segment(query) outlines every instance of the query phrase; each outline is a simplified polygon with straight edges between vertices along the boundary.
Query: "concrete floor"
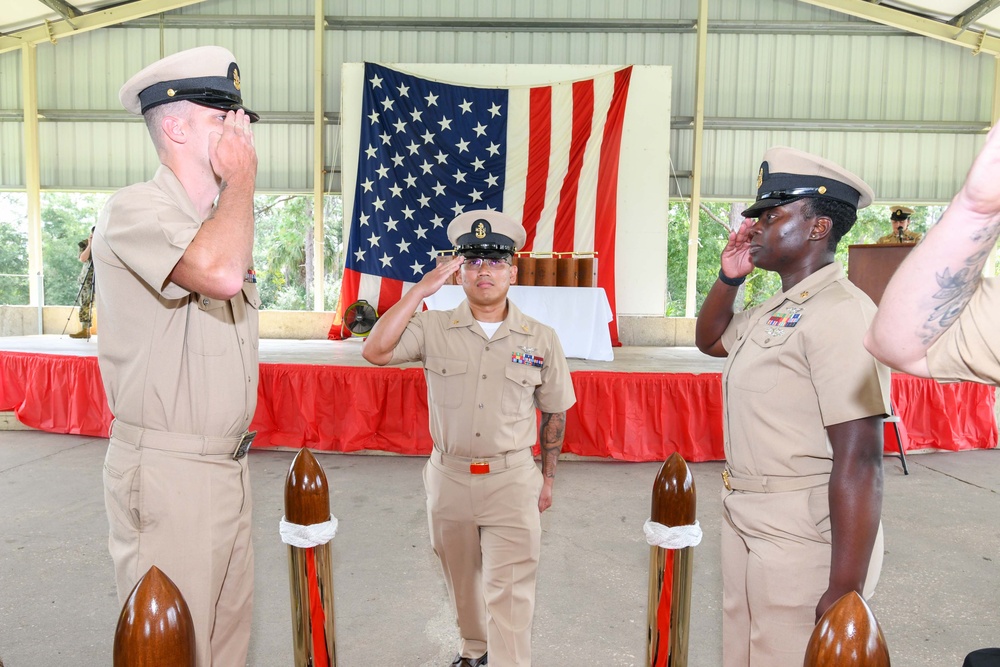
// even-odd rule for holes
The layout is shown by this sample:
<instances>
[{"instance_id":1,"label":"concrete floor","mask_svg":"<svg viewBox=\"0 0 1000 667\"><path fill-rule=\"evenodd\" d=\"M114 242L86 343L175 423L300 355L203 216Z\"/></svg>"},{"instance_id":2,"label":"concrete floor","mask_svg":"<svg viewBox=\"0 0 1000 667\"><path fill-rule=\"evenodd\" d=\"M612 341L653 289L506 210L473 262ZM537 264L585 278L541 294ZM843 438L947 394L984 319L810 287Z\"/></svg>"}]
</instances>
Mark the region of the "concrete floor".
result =
<instances>
[{"instance_id":1,"label":"concrete floor","mask_svg":"<svg viewBox=\"0 0 1000 667\"><path fill-rule=\"evenodd\" d=\"M0 656L7 667L61 665L110 666L111 647L118 609L106 539L101 473L105 440L28 431L1 431L0 444ZM1000 644L1000 606L996 601L1000 539L999 452L992 450L909 456L911 474L904 478L897 459L887 458L884 517L887 550L881 584L871 604L884 629L894 664L904 667L959 666L968 651ZM458 641L444 587L428 543L421 478L422 458L330 454L320 456L332 489L332 510L341 523L333 544L338 658L341 667L375 664L408 667L448 665ZM621 667L643 665L649 552L641 528L649 513L650 490L659 465L569 459L560 463L554 507L543 516L543 542L533 643L536 664L551 667ZM257 594L250 665L265 667L291 664L292 647L286 547L278 538L278 522L283 513L283 484L293 452L252 451ZM721 462L692 464L699 495L699 517L706 538L695 550L690 667L720 666L719 494Z\"/></svg>"}]
</instances>

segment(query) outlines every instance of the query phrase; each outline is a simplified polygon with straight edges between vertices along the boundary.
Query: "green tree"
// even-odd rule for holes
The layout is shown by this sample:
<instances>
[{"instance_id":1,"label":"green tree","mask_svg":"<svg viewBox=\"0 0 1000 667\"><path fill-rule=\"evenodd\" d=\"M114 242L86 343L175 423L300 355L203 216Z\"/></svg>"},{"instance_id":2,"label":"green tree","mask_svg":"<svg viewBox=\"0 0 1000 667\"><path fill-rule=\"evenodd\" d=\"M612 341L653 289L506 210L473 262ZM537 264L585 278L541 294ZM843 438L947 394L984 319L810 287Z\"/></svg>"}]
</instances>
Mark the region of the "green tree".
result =
<instances>
[{"instance_id":1,"label":"green tree","mask_svg":"<svg viewBox=\"0 0 1000 667\"><path fill-rule=\"evenodd\" d=\"M255 198L256 236L254 258L264 308L276 309L311 309L313 300L313 200L311 196L285 195L261 195ZM73 305L78 297L80 269L78 242L86 238L107 198L104 193L43 193L42 202L42 235L45 302L51 305ZM0 304L27 304L29 299L26 196L22 193L0 193ZM329 195L324 200L324 307L328 310L335 308L339 294L342 272L342 241L343 221L342 198L338 195Z\"/></svg>"},{"instance_id":2,"label":"green tree","mask_svg":"<svg viewBox=\"0 0 1000 667\"><path fill-rule=\"evenodd\" d=\"M27 305L29 301L28 262L26 222L26 197L19 193L0 193L0 305Z\"/></svg>"},{"instance_id":3,"label":"green tree","mask_svg":"<svg viewBox=\"0 0 1000 667\"><path fill-rule=\"evenodd\" d=\"M290 310L302 310L305 306L306 295L304 281L306 228L311 225L311 203L306 197L286 195L282 196L255 196L255 221L256 225L254 253L254 262L263 308Z\"/></svg>"},{"instance_id":4,"label":"green tree","mask_svg":"<svg viewBox=\"0 0 1000 667\"><path fill-rule=\"evenodd\" d=\"M256 235L254 261L263 308L288 310L307 310L312 308L314 268L312 264L314 243L313 200L312 196L284 195L260 195L255 198ZM324 307L331 310L335 305L339 291L341 271L340 256L343 223L342 202L340 196L326 196L324 202Z\"/></svg>"},{"instance_id":5,"label":"green tree","mask_svg":"<svg viewBox=\"0 0 1000 667\"><path fill-rule=\"evenodd\" d=\"M695 313L699 310L718 273L719 259L728 239L729 229L722 223L729 218L729 204L722 202L705 202L699 216L699 230L696 281L696 304ZM670 205L668 216L667 295L666 317L683 317L685 313L686 290L687 284L688 238L690 227L689 204L685 202L675 202Z\"/></svg>"},{"instance_id":6,"label":"green tree","mask_svg":"<svg viewBox=\"0 0 1000 667\"><path fill-rule=\"evenodd\" d=\"M330 311L336 308L339 298L343 272L343 198L339 195L325 196L324 215L325 224L324 253L327 265L325 276L324 309Z\"/></svg>"},{"instance_id":7,"label":"green tree","mask_svg":"<svg viewBox=\"0 0 1000 667\"><path fill-rule=\"evenodd\" d=\"M43 193L41 205L43 268L43 282L46 305L73 305L76 301L80 286L78 279L83 265L79 261L80 250L78 243L87 239L107 198L103 193Z\"/></svg>"}]
</instances>

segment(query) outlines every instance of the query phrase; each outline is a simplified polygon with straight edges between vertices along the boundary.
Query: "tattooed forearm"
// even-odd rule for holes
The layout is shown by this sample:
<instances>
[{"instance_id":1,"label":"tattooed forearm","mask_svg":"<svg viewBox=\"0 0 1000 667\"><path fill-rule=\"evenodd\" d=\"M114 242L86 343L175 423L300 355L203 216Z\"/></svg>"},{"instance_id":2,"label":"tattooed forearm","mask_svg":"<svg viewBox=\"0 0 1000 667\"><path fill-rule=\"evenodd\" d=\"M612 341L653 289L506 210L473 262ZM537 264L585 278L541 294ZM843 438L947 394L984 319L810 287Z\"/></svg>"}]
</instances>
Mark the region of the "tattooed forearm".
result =
<instances>
[{"instance_id":1,"label":"tattooed forearm","mask_svg":"<svg viewBox=\"0 0 1000 667\"><path fill-rule=\"evenodd\" d=\"M958 319L970 300L981 280L982 272L1000 232L1000 218L971 232L969 240L978 245L964 260L964 266L954 273L947 267L935 274L938 291L932 297L937 304L928 314L920 329L919 335L922 343L926 346L930 345L948 328Z\"/></svg>"},{"instance_id":2,"label":"tattooed forearm","mask_svg":"<svg viewBox=\"0 0 1000 667\"><path fill-rule=\"evenodd\" d=\"M984 256L988 254L995 243L1000 232L1000 220L994 220L994 221L973 232L970 238L972 241L983 244L984 250L982 253Z\"/></svg>"},{"instance_id":3,"label":"tattooed forearm","mask_svg":"<svg viewBox=\"0 0 1000 667\"><path fill-rule=\"evenodd\" d=\"M554 478L559 455L563 444L565 428L565 413L543 413L540 428L540 437L543 475L547 478Z\"/></svg>"},{"instance_id":4,"label":"tattooed forearm","mask_svg":"<svg viewBox=\"0 0 1000 667\"><path fill-rule=\"evenodd\" d=\"M932 310L922 328L922 343L929 345L945 330L955 322L970 300L981 279L982 265L983 258L972 256L967 262L967 266L952 274L947 268L936 276L939 289L932 298L942 302Z\"/></svg>"}]
</instances>

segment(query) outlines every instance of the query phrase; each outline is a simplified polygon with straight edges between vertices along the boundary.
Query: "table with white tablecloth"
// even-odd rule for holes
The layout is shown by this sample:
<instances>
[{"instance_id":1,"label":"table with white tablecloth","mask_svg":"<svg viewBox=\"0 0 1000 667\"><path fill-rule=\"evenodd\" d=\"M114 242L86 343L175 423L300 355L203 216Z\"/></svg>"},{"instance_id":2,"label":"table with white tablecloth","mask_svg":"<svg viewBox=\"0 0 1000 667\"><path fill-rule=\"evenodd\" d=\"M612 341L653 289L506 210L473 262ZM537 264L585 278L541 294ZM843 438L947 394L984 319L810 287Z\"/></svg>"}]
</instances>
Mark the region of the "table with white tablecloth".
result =
<instances>
[{"instance_id":1,"label":"table with white tablecloth","mask_svg":"<svg viewBox=\"0 0 1000 667\"><path fill-rule=\"evenodd\" d=\"M566 356L573 358L607 361L613 360L609 323L613 316L604 288L523 286L512 285L507 296L523 313L553 328L558 335ZM444 285L438 292L423 300L429 310L448 310L457 307L465 297L464 289L458 285Z\"/></svg>"}]
</instances>

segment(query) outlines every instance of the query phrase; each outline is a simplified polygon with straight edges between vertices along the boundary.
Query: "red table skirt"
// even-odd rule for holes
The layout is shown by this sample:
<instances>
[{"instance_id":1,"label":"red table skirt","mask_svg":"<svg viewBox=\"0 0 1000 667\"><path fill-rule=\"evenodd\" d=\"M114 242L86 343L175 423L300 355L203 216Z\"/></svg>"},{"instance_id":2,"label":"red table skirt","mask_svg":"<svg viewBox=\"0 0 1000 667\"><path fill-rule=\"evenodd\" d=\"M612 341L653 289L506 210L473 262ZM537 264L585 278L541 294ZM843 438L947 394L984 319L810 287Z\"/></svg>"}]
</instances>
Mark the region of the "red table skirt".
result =
<instances>
[{"instance_id":1,"label":"red table skirt","mask_svg":"<svg viewBox=\"0 0 1000 667\"><path fill-rule=\"evenodd\" d=\"M427 423L426 388L422 369L279 364L261 364L258 405L251 428L259 432L254 447L309 448L337 452L375 450L411 455L428 455L431 445ZM568 413L564 452L629 461L662 461L675 451L691 462L723 459L721 376L716 373L697 374L631 373L581 371L571 373L578 402ZM112 418L106 403L96 358L0 351L0 411L13 411L24 425L47 431L106 437ZM892 377L893 400L905 431L904 446L907 450L933 448L953 451L996 447L997 427L993 412L995 389L974 383L946 384L896 373ZM886 437L886 451L896 451L895 439Z\"/></svg>"}]
</instances>

